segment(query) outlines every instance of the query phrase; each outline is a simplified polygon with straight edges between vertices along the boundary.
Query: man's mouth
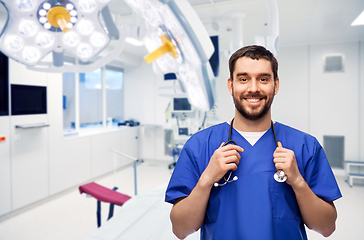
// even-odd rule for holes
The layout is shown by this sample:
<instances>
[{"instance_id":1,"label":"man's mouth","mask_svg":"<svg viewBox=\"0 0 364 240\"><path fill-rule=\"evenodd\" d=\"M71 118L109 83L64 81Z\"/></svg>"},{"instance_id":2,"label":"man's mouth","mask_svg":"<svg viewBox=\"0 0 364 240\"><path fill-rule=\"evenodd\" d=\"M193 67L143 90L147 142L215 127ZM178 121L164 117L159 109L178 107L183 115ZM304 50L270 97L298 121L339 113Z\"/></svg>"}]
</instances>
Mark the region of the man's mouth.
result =
<instances>
[{"instance_id":1,"label":"man's mouth","mask_svg":"<svg viewBox=\"0 0 364 240\"><path fill-rule=\"evenodd\" d=\"M246 102L247 101L251 103L256 103L260 101L261 100L263 99L260 98L246 98Z\"/></svg>"}]
</instances>

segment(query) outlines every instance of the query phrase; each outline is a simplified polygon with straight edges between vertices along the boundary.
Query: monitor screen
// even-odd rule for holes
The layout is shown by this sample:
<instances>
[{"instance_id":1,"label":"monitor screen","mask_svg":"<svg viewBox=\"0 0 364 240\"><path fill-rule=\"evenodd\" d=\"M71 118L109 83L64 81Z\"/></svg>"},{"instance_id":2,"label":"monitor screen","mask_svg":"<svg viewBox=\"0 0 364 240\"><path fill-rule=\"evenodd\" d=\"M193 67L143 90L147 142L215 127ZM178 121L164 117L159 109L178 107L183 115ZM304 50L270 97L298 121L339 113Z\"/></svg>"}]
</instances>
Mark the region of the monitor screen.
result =
<instances>
[{"instance_id":1,"label":"monitor screen","mask_svg":"<svg viewBox=\"0 0 364 240\"><path fill-rule=\"evenodd\" d=\"M215 77L217 77L219 73L219 47L218 36L211 36L210 38L214 46L214 52L209 60L211 66Z\"/></svg>"},{"instance_id":2,"label":"monitor screen","mask_svg":"<svg viewBox=\"0 0 364 240\"><path fill-rule=\"evenodd\" d=\"M40 114L47 114L47 91L46 87L42 86L19 85L11 84L11 114L14 115Z\"/></svg>"},{"instance_id":3,"label":"monitor screen","mask_svg":"<svg viewBox=\"0 0 364 240\"><path fill-rule=\"evenodd\" d=\"M173 111L183 111L181 112L191 111L192 109L192 108L187 98L174 98L173 101Z\"/></svg>"},{"instance_id":4,"label":"monitor screen","mask_svg":"<svg viewBox=\"0 0 364 240\"><path fill-rule=\"evenodd\" d=\"M164 75L164 79L165 81L170 80L176 80L177 78L176 74L174 73L168 73Z\"/></svg>"},{"instance_id":5,"label":"monitor screen","mask_svg":"<svg viewBox=\"0 0 364 240\"><path fill-rule=\"evenodd\" d=\"M0 52L0 116L4 116L9 115L9 102L8 79L8 57L4 55L4 54Z\"/></svg>"}]
</instances>

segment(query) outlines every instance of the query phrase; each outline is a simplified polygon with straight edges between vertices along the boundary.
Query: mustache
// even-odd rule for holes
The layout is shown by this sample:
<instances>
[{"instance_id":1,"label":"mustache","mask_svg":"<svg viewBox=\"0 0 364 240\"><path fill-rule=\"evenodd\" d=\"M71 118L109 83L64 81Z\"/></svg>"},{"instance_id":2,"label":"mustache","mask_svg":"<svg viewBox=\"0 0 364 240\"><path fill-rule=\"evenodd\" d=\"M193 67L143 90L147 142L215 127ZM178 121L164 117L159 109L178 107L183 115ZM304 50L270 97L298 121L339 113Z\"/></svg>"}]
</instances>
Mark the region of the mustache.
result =
<instances>
[{"instance_id":1,"label":"mustache","mask_svg":"<svg viewBox=\"0 0 364 240\"><path fill-rule=\"evenodd\" d=\"M241 100L245 98L259 98L266 99L267 97L266 95L260 94L244 94L242 93L239 97L240 101Z\"/></svg>"}]
</instances>

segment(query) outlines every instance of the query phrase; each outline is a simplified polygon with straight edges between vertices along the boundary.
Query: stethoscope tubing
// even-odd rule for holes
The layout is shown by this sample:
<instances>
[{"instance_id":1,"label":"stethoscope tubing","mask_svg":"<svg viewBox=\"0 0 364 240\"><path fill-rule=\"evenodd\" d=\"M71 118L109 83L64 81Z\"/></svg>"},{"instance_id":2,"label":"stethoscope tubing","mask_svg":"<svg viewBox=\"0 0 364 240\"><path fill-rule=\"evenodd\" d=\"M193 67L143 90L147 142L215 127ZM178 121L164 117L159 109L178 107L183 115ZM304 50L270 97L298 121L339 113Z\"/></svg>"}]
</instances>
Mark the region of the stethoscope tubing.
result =
<instances>
[{"instance_id":1,"label":"stethoscope tubing","mask_svg":"<svg viewBox=\"0 0 364 240\"><path fill-rule=\"evenodd\" d=\"M285 182L287 178L286 174L281 170L279 169L274 175L274 179L279 182ZM232 170L230 170L229 177L228 175L227 180L225 176L223 177L225 182L223 183L215 183L214 186L217 187L226 185L226 184L237 180L239 178L236 176L235 175L231 181L230 178L232 174ZM230 123L229 136L228 141L223 144L223 146L225 146L229 144L232 144L237 145L237 143L233 140L231 138L233 126L234 118L233 118ZM271 126L275 142L276 147L278 147L278 143L276 135L274 125L272 120L271 122Z\"/></svg>"}]
</instances>

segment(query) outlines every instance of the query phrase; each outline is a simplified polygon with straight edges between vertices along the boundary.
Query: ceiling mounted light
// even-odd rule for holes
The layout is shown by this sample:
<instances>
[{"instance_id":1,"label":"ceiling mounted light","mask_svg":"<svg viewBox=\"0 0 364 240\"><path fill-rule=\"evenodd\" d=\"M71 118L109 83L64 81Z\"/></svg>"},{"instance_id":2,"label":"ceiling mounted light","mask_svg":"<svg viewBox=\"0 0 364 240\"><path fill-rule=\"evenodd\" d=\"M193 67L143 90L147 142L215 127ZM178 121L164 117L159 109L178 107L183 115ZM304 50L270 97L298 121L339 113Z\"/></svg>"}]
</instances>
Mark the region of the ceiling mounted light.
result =
<instances>
[{"instance_id":1,"label":"ceiling mounted light","mask_svg":"<svg viewBox=\"0 0 364 240\"><path fill-rule=\"evenodd\" d=\"M45 56L51 52L58 52L52 56L63 57L64 52L79 58L82 62L87 62L93 57L100 53L109 43L111 39L119 39L119 32L112 35L106 31L99 21L99 16L106 8L110 0L81 0L77 1L63 0L51 0L47 1L27 0L0 0L8 12L8 19L4 29L0 37L0 50L9 57L28 66L33 66L40 62ZM54 61L62 63L56 67L63 67L63 61ZM109 26L114 23L108 23Z\"/></svg>"},{"instance_id":2,"label":"ceiling mounted light","mask_svg":"<svg viewBox=\"0 0 364 240\"><path fill-rule=\"evenodd\" d=\"M213 53L214 49L209 36L201 21L192 7L187 0L124 0L139 16L144 18L148 31L143 40L146 47L150 54L144 58L148 62L153 62L163 74L174 72L186 91L187 96L190 104L201 110L208 111L214 106L214 78L210 64L209 59Z\"/></svg>"},{"instance_id":3,"label":"ceiling mounted light","mask_svg":"<svg viewBox=\"0 0 364 240\"><path fill-rule=\"evenodd\" d=\"M351 26L355 26L364 25L364 11L362 11L360 15L352 22Z\"/></svg>"},{"instance_id":4,"label":"ceiling mounted light","mask_svg":"<svg viewBox=\"0 0 364 240\"><path fill-rule=\"evenodd\" d=\"M15 0L15 4L18 8L18 9L22 11L26 11L33 10L35 8L36 2L35 0Z\"/></svg>"}]
</instances>

